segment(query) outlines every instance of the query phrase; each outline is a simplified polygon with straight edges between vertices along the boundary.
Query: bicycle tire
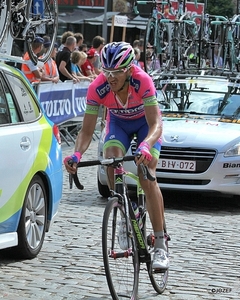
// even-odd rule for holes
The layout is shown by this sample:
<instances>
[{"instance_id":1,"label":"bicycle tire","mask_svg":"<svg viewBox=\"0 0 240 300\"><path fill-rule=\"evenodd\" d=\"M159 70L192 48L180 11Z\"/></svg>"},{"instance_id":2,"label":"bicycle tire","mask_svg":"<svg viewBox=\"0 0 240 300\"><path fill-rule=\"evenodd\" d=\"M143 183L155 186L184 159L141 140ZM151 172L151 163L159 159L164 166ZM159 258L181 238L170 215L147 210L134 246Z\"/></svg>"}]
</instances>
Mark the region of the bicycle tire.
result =
<instances>
[{"instance_id":1,"label":"bicycle tire","mask_svg":"<svg viewBox=\"0 0 240 300\"><path fill-rule=\"evenodd\" d=\"M152 270L152 262L148 262L146 263L149 276L151 283L154 289L158 294L162 294L165 290L167 285L169 272L169 269L163 271L161 270ZM167 233L166 224L164 220L164 230L166 242L167 251L169 254L168 245L168 241L169 239ZM151 245L149 250L151 251L153 247L153 245Z\"/></svg>"},{"instance_id":2,"label":"bicycle tire","mask_svg":"<svg viewBox=\"0 0 240 300\"><path fill-rule=\"evenodd\" d=\"M0 46L3 44L5 36L6 36L7 31L9 27L10 11L10 4L9 0L3 0L5 1L1 1L0 8Z\"/></svg>"},{"instance_id":3,"label":"bicycle tire","mask_svg":"<svg viewBox=\"0 0 240 300\"><path fill-rule=\"evenodd\" d=\"M33 63L37 65L38 61L45 63L50 57L55 44L57 35L58 19L58 0L43 0L43 12L40 16L39 12L35 12L33 8L33 0L29 0L27 3L26 12L26 18L30 23L30 27L26 34L26 45L29 56ZM38 57L33 51L32 46L32 42L36 35L40 34L43 32L42 34L49 36L51 43L42 57ZM39 15L41 18L42 23L38 24L34 23L35 19L39 19Z\"/></svg>"},{"instance_id":4,"label":"bicycle tire","mask_svg":"<svg viewBox=\"0 0 240 300\"><path fill-rule=\"evenodd\" d=\"M136 246L136 239L130 227L132 233L129 239L130 247L131 251L121 249L118 242L118 223L122 218L126 218L124 211L123 205L119 203L119 199L114 197L107 202L104 213L102 227L102 250L105 272L109 289L113 300L126 299L126 298L133 299L137 299L139 276L139 261L138 252ZM118 255L120 257L115 257L114 255Z\"/></svg>"},{"instance_id":5,"label":"bicycle tire","mask_svg":"<svg viewBox=\"0 0 240 300\"><path fill-rule=\"evenodd\" d=\"M149 18L146 28L145 32L144 41L144 67L145 71L149 74L154 70L153 68L153 64L156 59L157 55L157 49L156 40L157 36L156 29L156 22L155 18L151 17L153 18ZM148 60L152 60L150 61L152 62L150 66L148 64ZM151 49L150 51L149 45L151 45Z\"/></svg>"},{"instance_id":6,"label":"bicycle tire","mask_svg":"<svg viewBox=\"0 0 240 300\"><path fill-rule=\"evenodd\" d=\"M157 23L155 18L151 17L148 21L145 32L144 41L144 65L145 71L149 74L150 74L155 71L160 71L161 67L163 64L163 60L162 56L164 52L164 48L168 46L169 44L169 33L168 26L163 23L160 22L160 20L157 20ZM150 57L152 62L150 68L148 65L148 60ZM148 55L149 47L150 45L151 47L151 56Z\"/></svg>"}]
</instances>

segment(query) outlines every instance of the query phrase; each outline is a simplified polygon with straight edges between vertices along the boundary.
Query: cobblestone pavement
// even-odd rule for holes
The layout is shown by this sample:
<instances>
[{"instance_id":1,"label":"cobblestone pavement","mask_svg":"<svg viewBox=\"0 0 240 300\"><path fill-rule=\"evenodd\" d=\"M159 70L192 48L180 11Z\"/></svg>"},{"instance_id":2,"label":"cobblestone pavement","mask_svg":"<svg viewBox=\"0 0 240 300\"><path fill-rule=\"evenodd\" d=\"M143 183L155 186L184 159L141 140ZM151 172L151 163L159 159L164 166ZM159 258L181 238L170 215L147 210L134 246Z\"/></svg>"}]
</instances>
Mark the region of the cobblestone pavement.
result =
<instances>
[{"instance_id":1,"label":"cobblestone pavement","mask_svg":"<svg viewBox=\"0 0 240 300\"><path fill-rule=\"evenodd\" d=\"M85 187L84 191L69 190L68 185L67 174L65 173L64 191L58 214L55 221L46 237L42 250L36 259L17 261L6 258L0 251L0 298L15 300L25 300L30 299L41 300L86 299L90 300L103 299L110 299L103 268L103 263L101 253L101 225L104 208L107 200L99 196L96 185L96 167L84 169L81 180ZM142 269L139 293L139 299L151 300L160 299L188 300L193 299L240 299L240 237L239 233L240 215L240 201L224 198L211 198L185 194L168 194L164 192L168 230L171 236L170 249L171 263L167 290L161 295L156 295L151 285L146 270ZM96 158L97 141L93 141L83 159ZM65 156L72 153L73 147L69 147L63 144L63 155Z\"/></svg>"}]
</instances>

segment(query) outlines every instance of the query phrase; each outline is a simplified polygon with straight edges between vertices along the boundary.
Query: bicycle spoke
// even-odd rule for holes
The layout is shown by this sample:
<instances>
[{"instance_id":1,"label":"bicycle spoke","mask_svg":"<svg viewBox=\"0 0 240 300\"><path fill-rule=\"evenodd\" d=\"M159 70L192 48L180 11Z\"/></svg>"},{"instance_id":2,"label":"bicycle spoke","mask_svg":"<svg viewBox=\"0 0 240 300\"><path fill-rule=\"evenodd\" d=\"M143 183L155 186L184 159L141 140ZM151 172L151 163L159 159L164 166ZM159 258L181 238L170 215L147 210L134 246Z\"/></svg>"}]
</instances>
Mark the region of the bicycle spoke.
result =
<instances>
[{"instance_id":1,"label":"bicycle spoke","mask_svg":"<svg viewBox=\"0 0 240 300\"><path fill-rule=\"evenodd\" d=\"M43 0L43 9L42 13L34 9L33 6L34 0L27 1L26 16L27 24L24 30L23 35L26 39L27 49L30 57L33 62L36 63L39 61L46 62L49 58L52 52L54 45L56 41L57 32L58 8L58 4L57 0ZM51 43L47 50L43 56L39 58L35 55L33 50L31 44L37 34L43 34L48 36L51 42Z\"/></svg>"},{"instance_id":2,"label":"bicycle spoke","mask_svg":"<svg viewBox=\"0 0 240 300\"><path fill-rule=\"evenodd\" d=\"M129 238L129 248L125 250L121 249L119 245L118 239L120 222L124 215L123 216L122 206L118 204L119 199L115 198L109 201L105 209L103 220L102 233L102 247L104 264L106 275L107 280L110 292L114 300L130 298L128 299L136 299L137 292L138 286L138 276L139 268L138 255L136 250L134 237ZM131 227L130 225L129 231L131 231Z\"/></svg>"}]
</instances>

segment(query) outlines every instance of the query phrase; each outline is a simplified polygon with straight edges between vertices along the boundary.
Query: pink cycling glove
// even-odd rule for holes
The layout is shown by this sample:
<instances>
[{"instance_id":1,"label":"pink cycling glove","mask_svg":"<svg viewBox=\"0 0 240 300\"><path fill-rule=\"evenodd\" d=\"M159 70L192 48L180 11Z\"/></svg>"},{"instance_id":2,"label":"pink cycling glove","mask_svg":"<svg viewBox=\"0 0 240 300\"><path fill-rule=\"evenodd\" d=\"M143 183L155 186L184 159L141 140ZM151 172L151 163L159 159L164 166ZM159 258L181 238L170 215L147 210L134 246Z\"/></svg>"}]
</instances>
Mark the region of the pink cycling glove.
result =
<instances>
[{"instance_id":1,"label":"pink cycling glove","mask_svg":"<svg viewBox=\"0 0 240 300\"><path fill-rule=\"evenodd\" d=\"M80 152L76 151L73 155L65 157L64 160L64 164L66 164L70 161L72 160L74 164L75 163L81 162L80 161L82 156Z\"/></svg>"},{"instance_id":2,"label":"pink cycling glove","mask_svg":"<svg viewBox=\"0 0 240 300\"><path fill-rule=\"evenodd\" d=\"M151 161L152 157L152 156L150 152L150 147L148 143L144 141L142 142L141 142L137 150L136 149L136 153L140 153L139 152L149 161Z\"/></svg>"}]
</instances>

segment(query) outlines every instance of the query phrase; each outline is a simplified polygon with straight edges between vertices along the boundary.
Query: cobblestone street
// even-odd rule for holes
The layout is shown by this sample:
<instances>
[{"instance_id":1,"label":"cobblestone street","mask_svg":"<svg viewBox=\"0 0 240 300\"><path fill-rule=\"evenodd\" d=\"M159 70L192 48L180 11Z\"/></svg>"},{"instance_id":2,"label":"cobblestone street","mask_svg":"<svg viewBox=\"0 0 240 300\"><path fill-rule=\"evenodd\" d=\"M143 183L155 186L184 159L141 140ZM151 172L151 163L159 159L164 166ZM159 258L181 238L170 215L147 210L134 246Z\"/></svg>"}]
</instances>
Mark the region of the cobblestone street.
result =
<instances>
[{"instance_id":1,"label":"cobblestone street","mask_svg":"<svg viewBox=\"0 0 240 300\"><path fill-rule=\"evenodd\" d=\"M105 277L101 252L101 227L103 213L107 200L98 194L96 179L96 166L84 170L84 174L79 175L85 188L82 192L76 189L69 190L67 172L64 173L64 186L63 195L58 214L54 223L47 234L41 251L37 258L30 260L16 261L5 257L4 253L0 252L0 298L11 300L25 300L29 299L42 300L86 299L90 300L103 299L111 299ZM239 233L240 215L240 200L228 198L213 198L189 194L164 193L168 231L171 237L170 248L170 266L168 287L163 295L156 295L152 287L144 265L142 269L139 290L139 299L149 300L158 299L190 300L201 299L240 299L240 237ZM93 141L82 160L96 159L97 141ZM73 143L70 148L63 142L63 157L73 152Z\"/></svg>"}]
</instances>

